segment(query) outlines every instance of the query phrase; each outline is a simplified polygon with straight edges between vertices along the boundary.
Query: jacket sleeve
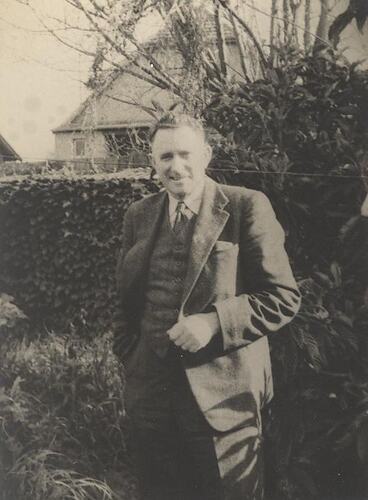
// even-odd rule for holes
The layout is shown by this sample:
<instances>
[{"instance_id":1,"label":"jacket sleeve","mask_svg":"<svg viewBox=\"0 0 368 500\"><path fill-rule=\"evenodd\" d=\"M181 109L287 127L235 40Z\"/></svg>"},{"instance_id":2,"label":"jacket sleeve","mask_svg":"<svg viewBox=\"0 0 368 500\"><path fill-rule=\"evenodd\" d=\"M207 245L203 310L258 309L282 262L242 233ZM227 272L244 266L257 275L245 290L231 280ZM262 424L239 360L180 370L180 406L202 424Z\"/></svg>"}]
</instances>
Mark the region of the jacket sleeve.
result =
<instances>
[{"instance_id":1,"label":"jacket sleeve","mask_svg":"<svg viewBox=\"0 0 368 500\"><path fill-rule=\"evenodd\" d=\"M128 209L124 217L122 236L122 246L118 256L116 268L116 298L113 317L113 351L119 359L123 358L129 350L133 339L132 338L129 332L126 310L126 306L122 291L122 284L124 279L123 266L124 260L127 253L133 244L134 238L132 210Z\"/></svg>"},{"instance_id":2,"label":"jacket sleeve","mask_svg":"<svg viewBox=\"0 0 368 500\"><path fill-rule=\"evenodd\" d=\"M254 191L249 206L243 206L243 211L241 215L241 231L239 247L239 263L246 292L234 297L227 298L214 304L219 318L223 340L223 345L225 350L248 344L269 333L276 331L292 320L300 306L300 296L290 267L289 260L284 247L285 236L268 199L263 193Z\"/></svg>"}]
</instances>

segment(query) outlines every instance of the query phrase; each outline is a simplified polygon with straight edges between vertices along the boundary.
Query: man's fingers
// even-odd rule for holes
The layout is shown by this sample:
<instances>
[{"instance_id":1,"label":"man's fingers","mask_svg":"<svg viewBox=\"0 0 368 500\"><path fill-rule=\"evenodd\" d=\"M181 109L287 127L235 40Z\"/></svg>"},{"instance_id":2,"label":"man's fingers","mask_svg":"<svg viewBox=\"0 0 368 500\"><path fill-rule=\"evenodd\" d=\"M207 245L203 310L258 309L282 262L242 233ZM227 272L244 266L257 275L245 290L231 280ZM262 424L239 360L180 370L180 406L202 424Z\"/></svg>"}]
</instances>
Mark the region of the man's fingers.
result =
<instances>
[{"instance_id":1,"label":"man's fingers","mask_svg":"<svg viewBox=\"0 0 368 500\"><path fill-rule=\"evenodd\" d=\"M186 342L180 346L181 348L182 349L193 353L197 351L198 349L198 347L194 344L191 342Z\"/></svg>"},{"instance_id":2,"label":"man's fingers","mask_svg":"<svg viewBox=\"0 0 368 500\"><path fill-rule=\"evenodd\" d=\"M183 333L183 329L179 324L175 324L172 328L167 331L168 334L171 340L175 341L175 340L180 338L180 337Z\"/></svg>"},{"instance_id":3,"label":"man's fingers","mask_svg":"<svg viewBox=\"0 0 368 500\"><path fill-rule=\"evenodd\" d=\"M182 347L186 344L189 344L188 339L184 337L181 336L175 339L172 339L172 340L177 346Z\"/></svg>"},{"instance_id":4,"label":"man's fingers","mask_svg":"<svg viewBox=\"0 0 368 500\"><path fill-rule=\"evenodd\" d=\"M196 352L199 348L200 347L197 341L191 337L189 338L184 338L186 339L180 338L179 342L175 342L175 344L183 349L188 351L191 352Z\"/></svg>"},{"instance_id":5,"label":"man's fingers","mask_svg":"<svg viewBox=\"0 0 368 500\"><path fill-rule=\"evenodd\" d=\"M181 326L177 324L169 330L167 332L170 338L174 343L178 347L182 348L184 350L191 352L195 352L199 349L199 345L195 338L193 338L192 334L186 330L181 327Z\"/></svg>"},{"instance_id":6,"label":"man's fingers","mask_svg":"<svg viewBox=\"0 0 368 500\"><path fill-rule=\"evenodd\" d=\"M195 352L193 351L193 347L191 343L187 342L183 344L180 347L184 350L191 352Z\"/></svg>"}]
</instances>

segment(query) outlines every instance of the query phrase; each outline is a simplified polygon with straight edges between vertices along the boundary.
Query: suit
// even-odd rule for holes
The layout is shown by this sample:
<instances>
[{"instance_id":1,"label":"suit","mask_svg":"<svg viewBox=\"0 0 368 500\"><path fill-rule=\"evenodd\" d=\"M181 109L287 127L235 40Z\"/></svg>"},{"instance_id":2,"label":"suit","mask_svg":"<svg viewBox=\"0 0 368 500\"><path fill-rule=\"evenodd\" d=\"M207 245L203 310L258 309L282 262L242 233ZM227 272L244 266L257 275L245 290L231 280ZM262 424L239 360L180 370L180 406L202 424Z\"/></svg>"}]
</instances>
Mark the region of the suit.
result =
<instances>
[{"instance_id":1,"label":"suit","mask_svg":"<svg viewBox=\"0 0 368 500\"><path fill-rule=\"evenodd\" d=\"M284 247L284 233L266 196L260 192L244 188L220 185L206 177L201 207L194 229L184 285L179 317L213 311L217 311L222 333L215 336L207 346L196 353L186 353L182 358L183 366L193 394L209 425L219 433L234 432L259 419L260 408L273 397L272 378L267 334L277 331L293 318L300 306L300 298ZM140 335L139 326L144 297L145 278L156 235L162 221L167 193L159 192L132 204L125 215L122 247L117 265L118 303L115 325L114 351L128 365L134 361L134 350Z\"/></svg>"}]
</instances>

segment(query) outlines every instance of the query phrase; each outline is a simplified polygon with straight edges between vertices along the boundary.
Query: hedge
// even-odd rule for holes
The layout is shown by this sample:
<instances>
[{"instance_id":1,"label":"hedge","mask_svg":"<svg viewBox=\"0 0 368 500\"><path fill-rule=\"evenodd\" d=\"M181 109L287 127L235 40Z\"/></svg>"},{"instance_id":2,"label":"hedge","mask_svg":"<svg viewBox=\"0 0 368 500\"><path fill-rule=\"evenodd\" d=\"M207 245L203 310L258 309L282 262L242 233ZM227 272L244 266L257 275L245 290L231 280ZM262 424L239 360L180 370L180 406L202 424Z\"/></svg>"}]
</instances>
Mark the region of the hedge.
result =
<instances>
[{"instance_id":1,"label":"hedge","mask_svg":"<svg viewBox=\"0 0 368 500\"><path fill-rule=\"evenodd\" d=\"M124 212L132 201L158 189L150 179L129 180L118 174L108 176L99 175L88 177L48 177L37 176L15 179L3 179L0 185L0 290L15 297L16 303L30 319L35 328L41 324L52 330L67 331L73 325L78 331L95 332L109 327L114 299L116 258L120 245L121 230Z\"/></svg>"}]
</instances>

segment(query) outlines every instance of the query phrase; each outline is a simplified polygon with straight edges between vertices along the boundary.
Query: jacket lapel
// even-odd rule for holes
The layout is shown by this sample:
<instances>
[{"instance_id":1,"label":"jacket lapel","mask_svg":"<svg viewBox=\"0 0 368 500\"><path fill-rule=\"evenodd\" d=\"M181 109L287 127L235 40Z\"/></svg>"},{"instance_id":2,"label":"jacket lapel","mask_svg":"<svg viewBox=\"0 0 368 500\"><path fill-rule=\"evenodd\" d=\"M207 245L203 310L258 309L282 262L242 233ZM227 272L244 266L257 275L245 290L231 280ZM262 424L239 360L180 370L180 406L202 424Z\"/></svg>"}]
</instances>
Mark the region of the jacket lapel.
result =
<instances>
[{"instance_id":1,"label":"jacket lapel","mask_svg":"<svg viewBox=\"0 0 368 500\"><path fill-rule=\"evenodd\" d=\"M228 199L221 189L220 186L209 178L206 178L202 202L194 230L188 264L187 273L184 284L181 314L183 309L208 258L212 249L219 237L229 217L229 213L223 208L228 204Z\"/></svg>"}]
</instances>

